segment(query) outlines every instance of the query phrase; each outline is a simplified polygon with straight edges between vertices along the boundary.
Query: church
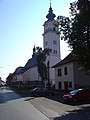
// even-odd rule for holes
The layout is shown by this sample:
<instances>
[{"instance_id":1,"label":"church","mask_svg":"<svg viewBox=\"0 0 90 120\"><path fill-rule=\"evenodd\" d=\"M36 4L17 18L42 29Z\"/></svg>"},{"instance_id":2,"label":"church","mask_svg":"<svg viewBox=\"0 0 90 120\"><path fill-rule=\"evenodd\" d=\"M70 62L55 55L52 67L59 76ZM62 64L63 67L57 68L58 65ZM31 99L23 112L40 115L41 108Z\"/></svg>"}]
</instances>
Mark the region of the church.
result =
<instances>
[{"instance_id":1,"label":"church","mask_svg":"<svg viewBox=\"0 0 90 120\"><path fill-rule=\"evenodd\" d=\"M53 66L58 62L61 60L60 49L60 39L59 35L56 34L54 24L56 15L53 12L51 5L51 4L50 2L50 7L47 15L46 16L47 20L44 22L43 27L44 25L43 40L43 49L47 48L50 49L51 52L50 53L46 60L45 64L46 62L46 66L48 62L49 64L49 81L52 86L55 85L55 68L52 68L52 66ZM11 82L16 83L28 83L26 84L34 82L37 83L37 82L40 83L41 79L37 70L37 65L36 56L35 52L36 54L36 49L34 45L33 51L32 58L29 59L24 67L18 67L13 74L13 81Z\"/></svg>"},{"instance_id":2,"label":"church","mask_svg":"<svg viewBox=\"0 0 90 120\"><path fill-rule=\"evenodd\" d=\"M50 7L47 15L46 16L47 20L44 22L43 27L44 25L43 40L43 49L47 48L51 51L45 62L46 65L49 66L49 82L51 86L51 87L55 86L55 89L71 90L76 88L83 87L89 87L90 89L90 75L85 75L85 73L80 70L78 64L76 64L75 59L76 59L71 52L69 55L68 55L62 60L61 61L60 46L60 36L56 34L54 25L56 16L53 12L51 5L51 3L50 2ZM32 58L30 58L27 62L24 67L20 67L16 68L15 72L13 74L12 84L15 85L29 85L29 87L34 85L35 86L40 85L38 86L42 85L41 77L40 76L37 69L36 51L36 49L34 45L33 51ZM45 85L46 85L48 81L47 80Z\"/></svg>"}]
</instances>

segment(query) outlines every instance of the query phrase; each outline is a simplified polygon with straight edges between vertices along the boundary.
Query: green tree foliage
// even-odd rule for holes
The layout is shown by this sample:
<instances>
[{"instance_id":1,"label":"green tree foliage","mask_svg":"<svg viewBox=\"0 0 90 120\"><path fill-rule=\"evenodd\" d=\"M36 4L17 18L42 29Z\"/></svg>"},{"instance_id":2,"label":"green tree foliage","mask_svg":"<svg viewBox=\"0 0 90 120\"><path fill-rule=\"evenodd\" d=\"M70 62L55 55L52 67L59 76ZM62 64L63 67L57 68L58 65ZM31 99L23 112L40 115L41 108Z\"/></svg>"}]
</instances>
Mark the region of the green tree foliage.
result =
<instances>
[{"instance_id":1,"label":"green tree foliage","mask_svg":"<svg viewBox=\"0 0 90 120\"><path fill-rule=\"evenodd\" d=\"M70 17L60 16L58 16L57 20L59 24L58 27L58 32L60 33L61 39L64 39L69 45L73 52L76 56L78 64L79 64L81 69L84 70L88 75L90 72L90 1L88 0L78 0L72 3L70 3Z\"/></svg>"},{"instance_id":2,"label":"green tree foliage","mask_svg":"<svg viewBox=\"0 0 90 120\"><path fill-rule=\"evenodd\" d=\"M9 85L10 85L13 78L13 74L11 72L6 79L6 83Z\"/></svg>"},{"instance_id":3,"label":"green tree foliage","mask_svg":"<svg viewBox=\"0 0 90 120\"><path fill-rule=\"evenodd\" d=\"M39 47L35 48L37 49L37 66L39 74L42 80L43 86L45 82L46 79L47 81L47 67L45 63L47 56L48 54L49 56L49 49L47 49L41 50L43 49Z\"/></svg>"}]
</instances>

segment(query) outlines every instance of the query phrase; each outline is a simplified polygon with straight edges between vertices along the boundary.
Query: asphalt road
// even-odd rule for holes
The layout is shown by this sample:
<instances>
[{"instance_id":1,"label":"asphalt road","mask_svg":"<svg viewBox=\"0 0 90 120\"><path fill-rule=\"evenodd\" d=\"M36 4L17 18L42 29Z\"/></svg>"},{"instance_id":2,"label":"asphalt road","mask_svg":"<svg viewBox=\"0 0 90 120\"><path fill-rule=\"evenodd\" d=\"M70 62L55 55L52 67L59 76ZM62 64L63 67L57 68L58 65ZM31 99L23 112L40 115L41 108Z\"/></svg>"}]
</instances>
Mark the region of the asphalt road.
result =
<instances>
[{"instance_id":1,"label":"asphalt road","mask_svg":"<svg viewBox=\"0 0 90 120\"><path fill-rule=\"evenodd\" d=\"M33 106L30 102L24 100L26 99L17 94L8 87L3 87L1 88L0 89L0 120L49 120L48 118Z\"/></svg>"}]
</instances>

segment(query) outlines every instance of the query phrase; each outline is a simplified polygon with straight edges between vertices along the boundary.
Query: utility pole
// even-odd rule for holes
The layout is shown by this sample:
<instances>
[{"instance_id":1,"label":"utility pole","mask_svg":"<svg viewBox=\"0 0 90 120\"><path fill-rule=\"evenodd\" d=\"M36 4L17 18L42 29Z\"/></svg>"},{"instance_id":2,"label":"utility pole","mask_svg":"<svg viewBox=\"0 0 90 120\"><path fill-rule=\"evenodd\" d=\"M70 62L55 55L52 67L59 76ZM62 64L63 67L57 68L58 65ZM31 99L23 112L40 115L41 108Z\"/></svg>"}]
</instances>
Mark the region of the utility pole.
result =
<instances>
[{"instance_id":1,"label":"utility pole","mask_svg":"<svg viewBox=\"0 0 90 120\"><path fill-rule=\"evenodd\" d=\"M49 71L50 67L49 66L49 60L47 63L47 67L48 75L47 73L48 77L47 76L48 79L48 91L50 88L50 82Z\"/></svg>"}]
</instances>

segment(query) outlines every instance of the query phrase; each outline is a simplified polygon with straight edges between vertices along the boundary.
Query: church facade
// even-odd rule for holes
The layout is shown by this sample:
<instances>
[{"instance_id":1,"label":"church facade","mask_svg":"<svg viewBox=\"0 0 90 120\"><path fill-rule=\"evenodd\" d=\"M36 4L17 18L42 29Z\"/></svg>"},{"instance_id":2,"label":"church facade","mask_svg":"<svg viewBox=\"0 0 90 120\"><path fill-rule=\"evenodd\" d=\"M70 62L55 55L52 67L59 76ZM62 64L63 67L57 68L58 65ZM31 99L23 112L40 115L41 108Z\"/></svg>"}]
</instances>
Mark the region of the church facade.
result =
<instances>
[{"instance_id":1,"label":"church facade","mask_svg":"<svg viewBox=\"0 0 90 120\"><path fill-rule=\"evenodd\" d=\"M58 35L56 34L54 26L55 19L53 18L55 18L55 14L53 12L51 5L51 4L50 2L50 7L48 13L46 17L47 19L47 21L45 21L43 27L44 25L43 41L43 49L47 48L50 49L51 52L50 53L46 60L46 65L49 64L49 81L51 85L54 85L55 83L55 68L52 68L52 66L53 66L58 62L61 60L60 55L60 39ZM29 59L24 67L19 67L15 70L13 80L13 82L17 82L21 81L23 83L31 81L41 81L41 79L38 72L37 67L36 55L35 52L36 54L35 45L33 49L33 54L31 59Z\"/></svg>"}]
</instances>

